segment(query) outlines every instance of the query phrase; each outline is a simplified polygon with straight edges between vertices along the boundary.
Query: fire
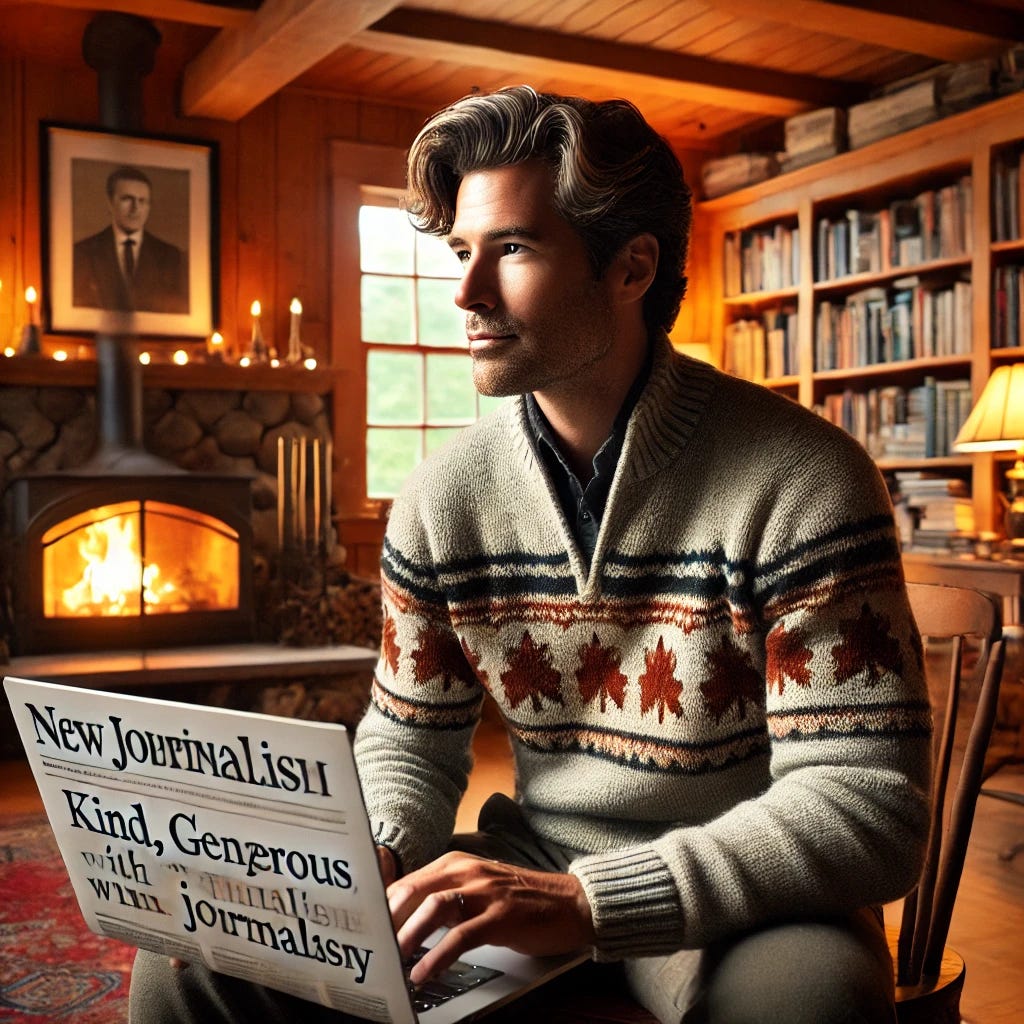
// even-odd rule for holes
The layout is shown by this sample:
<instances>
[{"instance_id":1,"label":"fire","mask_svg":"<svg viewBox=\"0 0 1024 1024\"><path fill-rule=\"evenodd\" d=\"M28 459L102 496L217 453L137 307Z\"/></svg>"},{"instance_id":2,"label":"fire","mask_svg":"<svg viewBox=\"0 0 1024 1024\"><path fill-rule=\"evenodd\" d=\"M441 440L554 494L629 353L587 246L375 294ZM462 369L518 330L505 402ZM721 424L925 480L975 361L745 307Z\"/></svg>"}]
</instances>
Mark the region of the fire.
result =
<instances>
[{"instance_id":1,"label":"fire","mask_svg":"<svg viewBox=\"0 0 1024 1024\"><path fill-rule=\"evenodd\" d=\"M140 599L148 605L173 604L177 589L173 583L160 580L161 568L154 563L143 567L138 532L138 518L134 516L119 516L90 524L81 530L77 550L84 565L81 580L60 593L64 614L117 616L140 614Z\"/></svg>"},{"instance_id":2,"label":"fire","mask_svg":"<svg viewBox=\"0 0 1024 1024\"><path fill-rule=\"evenodd\" d=\"M57 524L43 536L44 576L44 612L48 617L133 616L238 607L238 535L219 520L185 508L154 501L131 501L92 509Z\"/></svg>"}]
</instances>

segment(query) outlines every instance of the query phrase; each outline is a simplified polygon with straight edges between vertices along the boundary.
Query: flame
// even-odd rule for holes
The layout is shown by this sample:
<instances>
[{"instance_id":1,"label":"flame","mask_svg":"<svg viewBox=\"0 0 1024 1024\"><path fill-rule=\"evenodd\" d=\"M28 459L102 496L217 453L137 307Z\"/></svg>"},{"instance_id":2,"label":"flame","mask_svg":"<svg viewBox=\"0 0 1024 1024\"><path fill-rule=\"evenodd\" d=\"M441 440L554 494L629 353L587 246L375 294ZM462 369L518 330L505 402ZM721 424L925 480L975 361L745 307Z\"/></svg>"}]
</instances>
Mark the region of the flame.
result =
<instances>
[{"instance_id":1,"label":"flame","mask_svg":"<svg viewBox=\"0 0 1024 1024\"><path fill-rule=\"evenodd\" d=\"M152 500L141 502L130 500L85 511L55 524L43 536L44 614L49 617L132 616L237 608L239 601L239 534L225 523L200 511Z\"/></svg>"},{"instance_id":2,"label":"flame","mask_svg":"<svg viewBox=\"0 0 1024 1024\"><path fill-rule=\"evenodd\" d=\"M119 516L94 523L83 529L76 549L84 564L81 580L60 593L65 614L115 616L140 614L140 588L143 601L148 605L174 604L178 589L172 583L162 581L160 567L154 563L143 567L136 516Z\"/></svg>"}]
</instances>

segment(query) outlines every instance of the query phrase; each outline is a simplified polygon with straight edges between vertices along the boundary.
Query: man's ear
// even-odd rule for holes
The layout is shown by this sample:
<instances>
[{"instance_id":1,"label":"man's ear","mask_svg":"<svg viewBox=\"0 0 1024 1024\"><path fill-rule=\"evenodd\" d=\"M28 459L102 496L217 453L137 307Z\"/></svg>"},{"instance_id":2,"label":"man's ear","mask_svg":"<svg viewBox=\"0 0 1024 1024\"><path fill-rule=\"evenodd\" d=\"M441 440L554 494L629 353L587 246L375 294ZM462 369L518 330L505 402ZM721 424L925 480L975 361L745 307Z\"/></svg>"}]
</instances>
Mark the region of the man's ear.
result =
<instances>
[{"instance_id":1,"label":"man's ear","mask_svg":"<svg viewBox=\"0 0 1024 1024\"><path fill-rule=\"evenodd\" d=\"M623 246L613 263L618 294L621 300L626 303L641 301L654 279L656 273L659 255L659 243L652 233L644 233L633 238Z\"/></svg>"}]
</instances>

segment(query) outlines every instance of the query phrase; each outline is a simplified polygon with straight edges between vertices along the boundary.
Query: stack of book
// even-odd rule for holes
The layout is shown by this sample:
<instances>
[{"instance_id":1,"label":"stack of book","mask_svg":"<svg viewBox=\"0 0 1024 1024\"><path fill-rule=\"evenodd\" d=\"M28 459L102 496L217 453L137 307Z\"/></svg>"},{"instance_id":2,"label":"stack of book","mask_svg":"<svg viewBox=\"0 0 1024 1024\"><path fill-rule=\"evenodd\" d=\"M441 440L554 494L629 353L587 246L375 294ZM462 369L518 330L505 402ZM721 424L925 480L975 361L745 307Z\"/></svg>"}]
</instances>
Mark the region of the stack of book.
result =
<instances>
[{"instance_id":1,"label":"stack of book","mask_svg":"<svg viewBox=\"0 0 1024 1024\"><path fill-rule=\"evenodd\" d=\"M706 198L714 198L767 179L778 173L778 162L775 154L755 153L742 153L737 155L709 160L703 164L701 170L703 193Z\"/></svg>"},{"instance_id":2,"label":"stack of book","mask_svg":"<svg viewBox=\"0 0 1024 1024\"><path fill-rule=\"evenodd\" d=\"M993 327L991 343L992 348L1015 348L1024 344L1024 266L1014 265L1001 265L993 269Z\"/></svg>"},{"instance_id":3,"label":"stack of book","mask_svg":"<svg viewBox=\"0 0 1024 1024\"><path fill-rule=\"evenodd\" d=\"M828 107L797 115L785 121L785 152L780 159L780 170L786 172L815 163L847 150L847 117L844 109Z\"/></svg>"},{"instance_id":4,"label":"stack of book","mask_svg":"<svg viewBox=\"0 0 1024 1024\"><path fill-rule=\"evenodd\" d=\"M890 291L877 285L848 295L843 302L821 301L817 307L815 331L815 370L822 371L854 368L921 358L970 355L972 348L972 286L970 281L958 280L952 283L922 282L917 276L895 280ZM1016 322L1020 321L1018 281L1018 302L1012 306Z\"/></svg>"},{"instance_id":5,"label":"stack of book","mask_svg":"<svg viewBox=\"0 0 1024 1024\"><path fill-rule=\"evenodd\" d=\"M852 106L848 113L848 135L850 147L855 150L883 138L906 131L937 119L939 115L938 94L938 80L934 77L926 77L888 93L876 99Z\"/></svg>"},{"instance_id":6,"label":"stack of book","mask_svg":"<svg viewBox=\"0 0 1024 1024\"><path fill-rule=\"evenodd\" d=\"M993 241L1000 242L1016 240L1024 236L1024 150L1011 151L995 155L992 164L992 201L993 205L992 228Z\"/></svg>"},{"instance_id":7,"label":"stack of book","mask_svg":"<svg viewBox=\"0 0 1024 1024\"><path fill-rule=\"evenodd\" d=\"M951 454L953 440L970 411L971 403L970 385L968 380L939 381L928 378L923 385L908 389L895 385L861 391L850 389L824 396L816 411L826 419L851 434L878 460L900 460L932 458Z\"/></svg>"},{"instance_id":8,"label":"stack of book","mask_svg":"<svg viewBox=\"0 0 1024 1024\"><path fill-rule=\"evenodd\" d=\"M764 310L759 319L750 318L738 319L725 326L723 365L727 372L755 381L793 376L798 372L797 333L797 313L795 307L786 306Z\"/></svg>"},{"instance_id":9,"label":"stack of book","mask_svg":"<svg viewBox=\"0 0 1024 1024\"><path fill-rule=\"evenodd\" d=\"M934 551L948 549L954 536L973 533L975 528L973 508L968 488L963 480L922 471L901 471L893 474L893 498L897 506L902 506L910 513L909 517L896 519L910 526L910 536L900 535L905 548L917 550Z\"/></svg>"},{"instance_id":10,"label":"stack of book","mask_svg":"<svg viewBox=\"0 0 1024 1024\"><path fill-rule=\"evenodd\" d=\"M973 249L973 180L968 174L939 188L925 190L912 197L894 199L886 208L878 210L847 209L840 215L821 216L816 226L815 276L818 281L827 281L853 274L888 272L891 268L914 266L936 260L962 258Z\"/></svg>"},{"instance_id":11,"label":"stack of book","mask_svg":"<svg viewBox=\"0 0 1024 1024\"><path fill-rule=\"evenodd\" d=\"M735 232L727 232L724 239L724 279L726 296L794 288L799 282L799 229L780 223L772 225Z\"/></svg>"}]
</instances>

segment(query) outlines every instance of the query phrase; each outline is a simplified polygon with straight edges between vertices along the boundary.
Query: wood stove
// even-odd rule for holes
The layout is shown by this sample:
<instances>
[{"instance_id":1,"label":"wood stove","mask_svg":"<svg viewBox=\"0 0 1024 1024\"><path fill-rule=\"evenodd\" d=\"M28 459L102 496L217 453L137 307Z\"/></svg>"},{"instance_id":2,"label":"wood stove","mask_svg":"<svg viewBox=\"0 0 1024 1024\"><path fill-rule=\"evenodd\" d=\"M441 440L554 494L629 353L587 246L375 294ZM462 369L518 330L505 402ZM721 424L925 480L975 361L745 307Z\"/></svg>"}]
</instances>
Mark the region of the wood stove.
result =
<instances>
[{"instance_id":1,"label":"wood stove","mask_svg":"<svg viewBox=\"0 0 1024 1024\"><path fill-rule=\"evenodd\" d=\"M154 471L113 474L89 468L70 472L27 474L13 480L8 490L7 520L13 533L14 654L27 654L108 649L132 649L250 641L253 637L251 497L249 478L183 472L174 467L164 473L162 461L152 457Z\"/></svg>"},{"instance_id":2,"label":"wood stove","mask_svg":"<svg viewBox=\"0 0 1024 1024\"><path fill-rule=\"evenodd\" d=\"M190 473L146 451L143 445L142 384L132 315L109 312L109 327L96 335L98 437L95 452L81 468L60 472L29 472L10 481L5 495L9 580L13 618L12 654L28 654L105 649L131 649L245 641L254 638L251 480L243 476ZM161 33L146 19L116 12L101 12L90 21L83 39L83 56L98 73L101 123L112 130L140 131L142 124L142 81L152 68Z\"/></svg>"}]
</instances>

